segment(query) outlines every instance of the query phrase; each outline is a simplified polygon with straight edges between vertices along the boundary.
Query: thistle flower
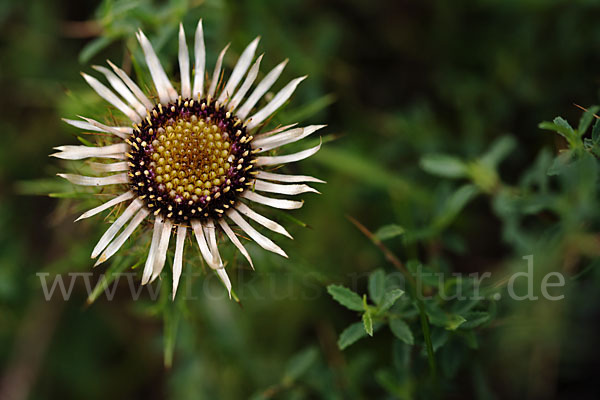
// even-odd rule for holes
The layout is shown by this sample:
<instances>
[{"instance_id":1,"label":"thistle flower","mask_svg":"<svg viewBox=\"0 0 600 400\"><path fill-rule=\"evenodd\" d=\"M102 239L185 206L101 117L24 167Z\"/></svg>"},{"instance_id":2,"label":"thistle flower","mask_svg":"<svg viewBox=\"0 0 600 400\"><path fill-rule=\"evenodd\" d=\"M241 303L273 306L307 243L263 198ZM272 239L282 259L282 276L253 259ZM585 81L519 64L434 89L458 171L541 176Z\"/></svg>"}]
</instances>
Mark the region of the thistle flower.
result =
<instances>
[{"instance_id":1,"label":"thistle flower","mask_svg":"<svg viewBox=\"0 0 600 400\"><path fill-rule=\"evenodd\" d=\"M257 192L291 195L318 191L304 183L324 181L308 176L286 175L267 171L270 167L302 160L316 153L320 145L293 154L281 155L262 155L267 152L309 136L324 126L296 127L292 125L277 128L265 133L257 133L269 117L288 100L304 77L294 79L281 89L259 110L255 106L273 86L285 67L287 60L276 66L251 90L258 75L262 55L254 60L259 38L252 41L243 52L225 83L221 84L223 60L229 45L219 54L211 79L205 80L205 47L201 19L195 31L193 81L190 72L190 58L183 27L180 23L178 55L181 91L177 92L168 77L147 37L140 31L136 35L141 46L156 90L157 101L152 101L124 71L109 61L110 69L100 66L93 67L105 77L112 89L90 75L82 74L85 80L100 96L130 119L133 126L110 126L89 118L64 121L77 128L110 134L116 142L105 146L60 146L52 156L69 160L92 158L102 159L106 162L90 162L91 167L103 176L57 174L77 185L92 186L116 185L121 194L81 215L78 220L90 217L125 202L127 207L105 232L93 250L91 258L97 258L96 266L115 254L144 220L154 218L151 243L142 276L142 285L157 279L163 269L171 236L175 234L175 253L173 263L173 298L176 292L182 270L184 243L189 231L195 238L205 261L218 275L231 295L231 284L219 253L217 231L218 226L254 268L251 258L232 228L232 223L264 249L288 257L281 248L254 228L247 219L284 236L291 237L284 227L253 210L249 204L256 203L280 209L298 209L304 204L300 201L269 197Z\"/></svg>"}]
</instances>

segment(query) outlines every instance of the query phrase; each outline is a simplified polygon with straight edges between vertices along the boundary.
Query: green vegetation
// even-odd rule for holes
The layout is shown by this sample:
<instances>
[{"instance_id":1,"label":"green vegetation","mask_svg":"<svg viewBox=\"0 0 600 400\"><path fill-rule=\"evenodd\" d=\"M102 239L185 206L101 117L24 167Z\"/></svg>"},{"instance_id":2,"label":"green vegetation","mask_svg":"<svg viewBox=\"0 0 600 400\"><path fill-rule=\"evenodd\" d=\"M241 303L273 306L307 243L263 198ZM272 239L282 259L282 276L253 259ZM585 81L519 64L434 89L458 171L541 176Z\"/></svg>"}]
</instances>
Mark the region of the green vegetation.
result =
<instances>
[{"instance_id":1,"label":"green vegetation","mask_svg":"<svg viewBox=\"0 0 600 400\"><path fill-rule=\"evenodd\" d=\"M598 88L600 27L597 23L598 2L591 0L474 0L470 1L128 0L62 1L26 0L0 3L0 84L2 88L0 132L0 394L23 393L30 399L446 399L551 399L592 398L599 363L594 342L599 335L600 285L600 134ZM308 78L270 124L325 124L322 149L316 156L282 171L323 178L322 195L304 194L305 207L292 213L266 213L286 226L295 239L279 241L289 260L273 255L248 242L256 271L229 244L222 250L235 292L233 300L190 245L177 298L171 301L170 261L158 283L145 288L133 300L130 287L137 289L151 237L141 234L109 263L92 270L91 250L115 215L106 213L73 224L80 212L99 204L99 196L54 176L72 165L48 157L55 145L97 142L98 137L83 134L59 120L84 115L106 122L112 110L78 75L108 58L127 69L145 89L152 85L134 34L141 27L156 47L167 70L177 76L177 28L182 20L189 37L198 19L203 17L209 69L224 45L233 43L225 63L230 69L246 44L259 34L265 69L290 58L280 83L307 74ZM69 301L43 299L55 278L76 272ZM312 142L289 146L290 153L318 143Z\"/></svg>"}]
</instances>

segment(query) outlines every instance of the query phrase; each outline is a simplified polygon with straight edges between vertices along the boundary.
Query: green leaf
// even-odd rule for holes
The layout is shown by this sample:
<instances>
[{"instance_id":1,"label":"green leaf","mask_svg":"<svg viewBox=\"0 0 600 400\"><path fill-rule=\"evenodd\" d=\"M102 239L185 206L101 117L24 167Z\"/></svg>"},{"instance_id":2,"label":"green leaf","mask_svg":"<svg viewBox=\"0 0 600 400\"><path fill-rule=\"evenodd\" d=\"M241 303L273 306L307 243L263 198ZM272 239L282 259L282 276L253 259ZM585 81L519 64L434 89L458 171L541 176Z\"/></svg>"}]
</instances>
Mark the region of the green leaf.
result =
<instances>
[{"instance_id":1,"label":"green leaf","mask_svg":"<svg viewBox=\"0 0 600 400\"><path fill-rule=\"evenodd\" d=\"M163 319L163 323L164 337L163 341L164 349L164 366L169 369L172 365L179 319L179 315L174 305L170 304L164 308Z\"/></svg>"},{"instance_id":2,"label":"green leaf","mask_svg":"<svg viewBox=\"0 0 600 400\"><path fill-rule=\"evenodd\" d=\"M400 340L409 345L414 345L414 337L411 331L409 326L402 320L398 318L392 318L389 322L390 329L394 335Z\"/></svg>"},{"instance_id":3,"label":"green leaf","mask_svg":"<svg viewBox=\"0 0 600 400\"><path fill-rule=\"evenodd\" d=\"M570 150L565 150L556 157L554 159L551 166L549 167L547 172L548 176L555 176L560 175L569 164L573 161L574 157L574 152Z\"/></svg>"},{"instance_id":4,"label":"green leaf","mask_svg":"<svg viewBox=\"0 0 600 400\"><path fill-rule=\"evenodd\" d=\"M436 352L445 345L448 341L450 337L450 336L447 330L440 328L434 328L431 335L433 350Z\"/></svg>"},{"instance_id":5,"label":"green leaf","mask_svg":"<svg viewBox=\"0 0 600 400\"><path fill-rule=\"evenodd\" d=\"M430 154L422 157L420 161L420 165L422 169L431 174L448 178L461 178L467 176L467 166L463 161L456 157L443 154Z\"/></svg>"},{"instance_id":6,"label":"green leaf","mask_svg":"<svg viewBox=\"0 0 600 400\"><path fill-rule=\"evenodd\" d=\"M365 312L362 317L365 332L370 336L373 336L373 323L372 318L370 312Z\"/></svg>"},{"instance_id":7,"label":"green leaf","mask_svg":"<svg viewBox=\"0 0 600 400\"><path fill-rule=\"evenodd\" d=\"M368 290L370 299L378 306L381 302L385 293L385 273L382 269L378 269L373 272L369 275Z\"/></svg>"},{"instance_id":8,"label":"green leaf","mask_svg":"<svg viewBox=\"0 0 600 400\"><path fill-rule=\"evenodd\" d=\"M553 131L564 137L569 143L570 145L574 144L577 137L576 131L574 130L566 120L561 117L557 117L551 122L546 121L539 124L539 128L547 130Z\"/></svg>"},{"instance_id":9,"label":"green leaf","mask_svg":"<svg viewBox=\"0 0 600 400\"><path fill-rule=\"evenodd\" d=\"M432 225L437 231L441 230L448 226L455 219L465 206L479 194L480 190L474 185L470 184L466 184L460 187L447 198Z\"/></svg>"},{"instance_id":10,"label":"green leaf","mask_svg":"<svg viewBox=\"0 0 600 400\"><path fill-rule=\"evenodd\" d=\"M503 136L498 139L492 144L490 149L480 158L480 162L486 165L491 168L494 168L512 152L516 146L516 140L511 136Z\"/></svg>"},{"instance_id":11,"label":"green leaf","mask_svg":"<svg viewBox=\"0 0 600 400\"><path fill-rule=\"evenodd\" d=\"M92 57L93 57L102 50L110 45L114 40L113 38L106 36L102 36L93 40L84 46L83 50L79 53L79 61L81 64L85 64L89 62Z\"/></svg>"},{"instance_id":12,"label":"green leaf","mask_svg":"<svg viewBox=\"0 0 600 400\"><path fill-rule=\"evenodd\" d=\"M600 120L596 120L596 122L594 125L592 132L592 141L596 146L599 142L600 144Z\"/></svg>"},{"instance_id":13,"label":"green leaf","mask_svg":"<svg viewBox=\"0 0 600 400\"><path fill-rule=\"evenodd\" d=\"M363 302L361 298L358 294L347 288L343 286L339 285L328 285L327 288L328 293L339 303L343 306L351 310L358 311L364 311Z\"/></svg>"},{"instance_id":14,"label":"green leaf","mask_svg":"<svg viewBox=\"0 0 600 400\"><path fill-rule=\"evenodd\" d=\"M463 314L463 317L467 320L459 326L462 329L471 329L487 323L492 318L488 312L480 311L472 311L467 313Z\"/></svg>"},{"instance_id":15,"label":"green leaf","mask_svg":"<svg viewBox=\"0 0 600 400\"><path fill-rule=\"evenodd\" d=\"M372 160L365 159L354 152L334 147L335 146L328 146L323 148L315 155L314 160L342 173L350 176L370 186L380 187L388 190L392 190L412 198L417 198L427 196L420 187L392 172L386 167L378 164Z\"/></svg>"},{"instance_id":16,"label":"green leaf","mask_svg":"<svg viewBox=\"0 0 600 400\"><path fill-rule=\"evenodd\" d=\"M595 117L595 114L600 110L600 106L592 106L585 112L580 119L578 127L577 132L580 137L583 136L591 124Z\"/></svg>"},{"instance_id":17,"label":"green leaf","mask_svg":"<svg viewBox=\"0 0 600 400\"><path fill-rule=\"evenodd\" d=\"M333 94L327 94L319 98L318 98L304 106L302 106L292 110L284 110L281 116L281 120L292 121L296 121L301 122L306 120L313 116L319 112L325 109L336 101L336 96Z\"/></svg>"},{"instance_id":18,"label":"green leaf","mask_svg":"<svg viewBox=\"0 0 600 400\"><path fill-rule=\"evenodd\" d=\"M405 232L404 228L398 225L394 224L389 224L391 225L386 225L378 229L374 236L381 240L385 240L393 238L401 235Z\"/></svg>"},{"instance_id":19,"label":"green leaf","mask_svg":"<svg viewBox=\"0 0 600 400\"><path fill-rule=\"evenodd\" d=\"M351 345L357 341L367 336L367 334L364 328L363 323L358 322L353 324L352 324L345 329L340 335L338 341L338 347L342 350Z\"/></svg>"},{"instance_id":20,"label":"green leaf","mask_svg":"<svg viewBox=\"0 0 600 400\"><path fill-rule=\"evenodd\" d=\"M404 291L398 288L387 291L384 295L381 304L379 308L380 311L386 311L393 306L393 305L404 293Z\"/></svg>"},{"instance_id":21,"label":"green leaf","mask_svg":"<svg viewBox=\"0 0 600 400\"><path fill-rule=\"evenodd\" d=\"M447 330L455 330L459 327L465 322L466 322L466 319L460 315L456 314L453 314L448 316L445 326Z\"/></svg>"},{"instance_id":22,"label":"green leaf","mask_svg":"<svg viewBox=\"0 0 600 400\"><path fill-rule=\"evenodd\" d=\"M412 385L408 381L404 382L399 381L398 377L390 371L382 369L375 372L375 377L376 381L395 398L400 399L410 399L414 398L411 394L411 389Z\"/></svg>"},{"instance_id":23,"label":"green leaf","mask_svg":"<svg viewBox=\"0 0 600 400\"><path fill-rule=\"evenodd\" d=\"M310 367L316 360L318 356L318 352L316 348L311 346L293 357L289 362L286 367L284 375L283 380L284 385L290 384L295 381L303 375Z\"/></svg>"},{"instance_id":24,"label":"green leaf","mask_svg":"<svg viewBox=\"0 0 600 400\"><path fill-rule=\"evenodd\" d=\"M124 257L117 257L106 271L101 277L91 293L87 299L87 305L92 304L100 295L103 291L111 300L115 292L115 287L109 289L109 286L126 269L131 265L132 257L122 258ZM142 263L141 260L132 267L132 269Z\"/></svg>"},{"instance_id":25,"label":"green leaf","mask_svg":"<svg viewBox=\"0 0 600 400\"><path fill-rule=\"evenodd\" d=\"M79 136L78 135L77 140L80 141L83 145L91 147L96 147L96 145L90 141L83 137Z\"/></svg>"},{"instance_id":26,"label":"green leaf","mask_svg":"<svg viewBox=\"0 0 600 400\"><path fill-rule=\"evenodd\" d=\"M441 309L439 305L430 301L426 303L426 312L429 318L430 322L434 325L438 326L443 327L448 330L456 330L460 325L467 320L459 314L450 314Z\"/></svg>"}]
</instances>

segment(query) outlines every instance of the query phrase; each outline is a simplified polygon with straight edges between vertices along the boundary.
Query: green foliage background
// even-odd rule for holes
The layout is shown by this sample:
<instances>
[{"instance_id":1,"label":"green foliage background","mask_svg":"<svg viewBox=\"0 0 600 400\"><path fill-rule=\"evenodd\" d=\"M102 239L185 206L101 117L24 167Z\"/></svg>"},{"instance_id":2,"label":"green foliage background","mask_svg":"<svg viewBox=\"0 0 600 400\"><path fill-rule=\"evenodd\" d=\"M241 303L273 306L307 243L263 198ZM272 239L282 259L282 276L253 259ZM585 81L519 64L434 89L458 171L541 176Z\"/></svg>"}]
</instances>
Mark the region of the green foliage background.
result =
<instances>
[{"instance_id":1,"label":"green foliage background","mask_svg":"<svg viewBox=\"0 0 600 400\"><path fill-rule=\"evenodd\" d=\"M0 136L0 396L12 393L14 399L160 399L387 399L596 398L600 298L598 176L600 126L595 121L600 61L600 2L592 0L468 0L461 1L257 0L128 0L76 1L11 0L0 2ZM142 27L157 47L165 65L176 71L176 31L182 20L190 37L197 19L204 18L209 67L224 44L232 41L229 68L247 43L260 34L266 69L289 57L282 81L306 74L310 75L274 122L327 123L324 148L314 157L286 170L325 178L321 196L305 195L305 207L289 216L274 214L296 238L281 244L290 257L287 261L249 245L257 270L253 273L231 248L224 251L241 308L197 260L186 267L199 274L183 284L189 300L169 301L169 274L157 302L145 292L134 302L122 281L112 302L102 294L89 306L84 281L78 279L71 300L45 302L37 273L61 274L91 271L89 254L107 222L100 216L75 224L71 221L94 199L52 176L67 166L47 157L53 146L77 143L76 131L59 120L82 115L101 118L109 109L78 75L108 58L120 64L142 59L133 32ZM504 294L508 275L525 269L528 255L533 255L535 295L545 274L559 271L566 276L566 286L551 293L566 296L560 301L511 301ZM461 272L466 293L473 288L468 273L493 273L482 289L483 301L445 300L443 295L454 293ZM126 253L111 266L94 270L93 284L108 269L128 271L139 262L135 253ZM444 280L433 279L425 273L444 273Z\"/></svg>"}]
</instances>

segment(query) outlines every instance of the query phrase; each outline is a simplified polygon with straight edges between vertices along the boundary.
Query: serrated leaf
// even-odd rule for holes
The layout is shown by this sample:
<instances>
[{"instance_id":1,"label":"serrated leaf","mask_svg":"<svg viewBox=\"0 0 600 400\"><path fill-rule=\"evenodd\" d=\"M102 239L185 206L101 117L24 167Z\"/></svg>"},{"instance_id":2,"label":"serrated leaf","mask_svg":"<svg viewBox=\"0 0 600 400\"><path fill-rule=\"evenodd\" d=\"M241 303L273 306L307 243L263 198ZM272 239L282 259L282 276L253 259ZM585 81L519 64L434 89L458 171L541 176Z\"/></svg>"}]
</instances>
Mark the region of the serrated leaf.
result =
<instances>
[{"instance_id":1,"label":"serrated leaf","mask_svg":"<svg viewBox=\"0 0 600 400\"><path fill-rule=\"evenodd\" d=\"M375 237L376 237L380 240L385 240L393 238L401 235L405 233L404 228L398 225L394 224L390 224L382 227L378 229L375 233Z\"/></svg>"},{"instance_id":2,"label":"serrated leaf","mask_svg":"<svg viewBox=\"0 0 600 400\"><path fill-rule=\"evenodd\" d=\"M409 345L414 345L414 337L411 331L409 326L402 320L398 318L392 318L389 322L390 329L396 338Z\"/></svg>"},{"instance_id":3,"label":"serrated leaf","mask_svg":"<svg viewBox=\"0 0 600 400\"><path fill-rule=\"evenodd\" d=\"M359 340L367 336L367 334L364 328L363 323L359 322L352 324L345 329L340 335L338 341L338 347L342 350L346 348L354 343Z\"/></svg>"},{"instance_id":4,"label":"serrated leaf","mask_svg":"<svg viewBox=\"0 0 600 400\"><path fill-rule=\"evenodd\" d=\"M365 312L362 317L365 332L370 336L373 336L373 323L372 318L370 312Z\"/></svg>"},{"instance_id":5,"label":"serrated leaf","mask_svg":"<svg viewBox=\"0 0 600 400\"><path fill-rule=\"evenodd\" d=\"M327 286L328 293L339 303L350 310L357 311L364 311L363 301L359 295L351 290L343 286L339 285L331 285Z\"/></svg>"},{"instance_id":6,"label":"serrated leaf","mask_svg":"<svg viewBox=\"0 0 600 400\"><path fill-rule=\"evenodd\" d=\"M451 314L453 315L449 315L445 324L445 328L448 330L455 330L459 327L465 322L466 322L466 319L460 315L456 314Z\"/></svg>"},{"instance_id":7,"label":"serrated leaf","mask_svg":"<svg viewBox=\"0 0 600 400\"><path fill-rule=\"evenodd\" d=\"M573 140L577 136L574 130L566 120L561 117L557 117L551 122L546 121L539 124L539 128L556 132L557 133L564 137L569 141Z\"/></svg>"},{"instance_id":8,"label":"serrated leaf","mask_svg":"<svg viewBox=\"0 0 600 400\"><path fill-rule=\"evenodd\" d=\"M422 169L431 174L448 178L461 178L467 176L467 166L463 161L456 157L443 154L430 154L422 157L420 161L420 165Z\"/></svg>"},{"instance_id":9,"label":"serrated leaf","mask_svg":"<svg viewBox=\"0 0 600 400\"><path fill-rule=\"evenodd\" d=\"M456 330L460 325L466 321L466 319L460 315L456 314L448 313L443 310L436 304L432 302L426 302L426 312L429 318L431 324L442 327L448 330Z\"/></svg>"},{"instance_id":10,"label":"serrated leaf","mask_svg":"<svg viewBox=\"0 0 600 400\"><path fill-rule=\"evenodd\" d=\"M385 273L382 269L378 269L373 272L369 275L368 290L370 299L378 306L381 302L385 293Z\"/></svg>"},{"instance_id":11,"label":"serrated leaf","mask_svg":"<svg viewBox=\"0 0 600 400\"><path fill-rule=\"evenodd\" d=\"M466 321L461 324L460 327L462 329L471 329L477 327L486 323L491 319L489 312L479 311L472 311L464 314L463 315Z\"/></svg>"},{"instance_id":12,"label":"serrated leaf","mask_svg":"<svg viewBox=\"0 0 600 400\"><path fill-rule=\"evenodd\" d=\"M380 311L386 311L393 306L393 305L404 293L404 291L396 288L388 291L385 293L382 299L381 304L379 308Z\"/></svg>"}]
</instances>

